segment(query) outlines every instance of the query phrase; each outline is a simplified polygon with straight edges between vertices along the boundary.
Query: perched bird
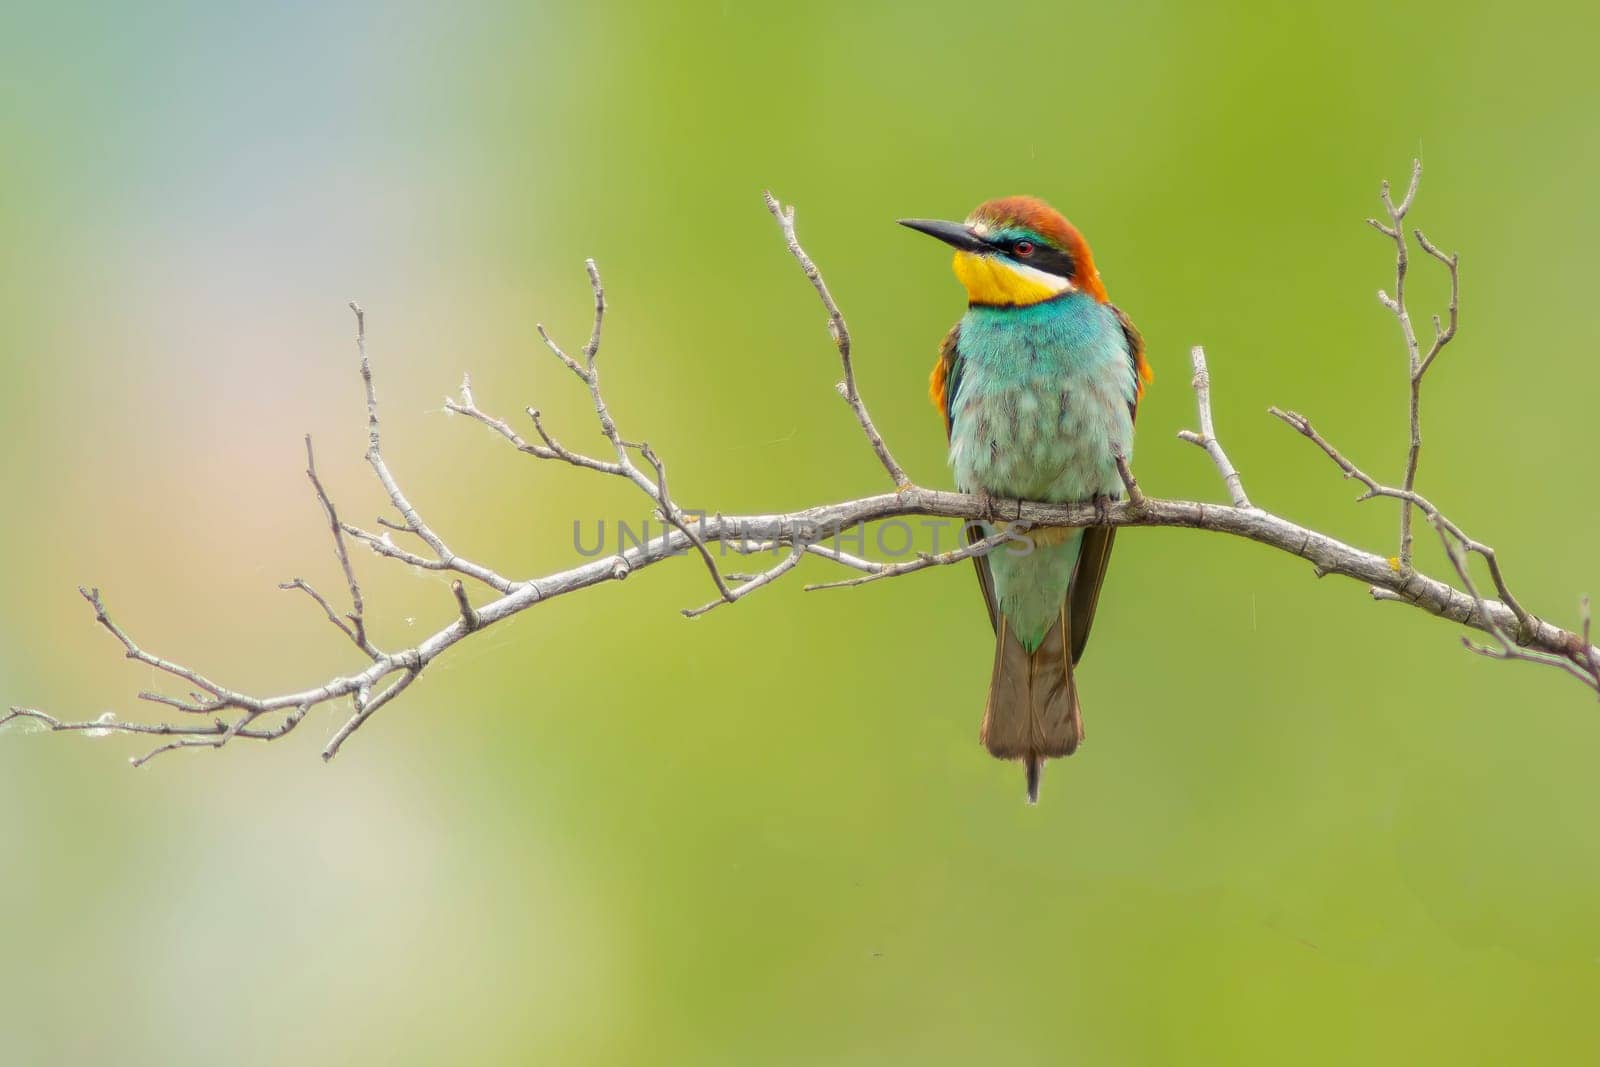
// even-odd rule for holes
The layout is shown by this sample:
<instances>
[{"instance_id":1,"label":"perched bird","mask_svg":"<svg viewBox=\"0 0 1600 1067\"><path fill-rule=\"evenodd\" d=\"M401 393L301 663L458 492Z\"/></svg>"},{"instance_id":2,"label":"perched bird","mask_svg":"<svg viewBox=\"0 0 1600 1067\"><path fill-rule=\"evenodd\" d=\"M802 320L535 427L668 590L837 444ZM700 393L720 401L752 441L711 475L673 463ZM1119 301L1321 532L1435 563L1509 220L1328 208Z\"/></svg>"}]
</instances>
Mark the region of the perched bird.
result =
<instances>
[{"instance_id":1,"label":"perched bird","mask_svg":"<svg viewBox=\"0 0 1600 1067\"><path fill-rule=\"evenodd\" d=\"M1131 462L1135 413L1145 383L1152 379L1139 333L1122 311L1110 303L1083 236L1043 200L1018 195L982 203L963 223L910 219L900 223L954 246L954 272L968 292L968 310L945 338L931 378L931 398L945 420L951 465L959 489L979 495L1051 502L1110 501L1124 492L1116 461L1119 454ZM1086 645L1116 531L1114 527L1036 528L1025 535L1032 546L1005 545L976 560L979 579L997 640L980 738L992 755L1024 762L1029 802L1036 802L1043 760L1073 754L1085 734L1073 671Z\"/></svg>"}]
</instances>

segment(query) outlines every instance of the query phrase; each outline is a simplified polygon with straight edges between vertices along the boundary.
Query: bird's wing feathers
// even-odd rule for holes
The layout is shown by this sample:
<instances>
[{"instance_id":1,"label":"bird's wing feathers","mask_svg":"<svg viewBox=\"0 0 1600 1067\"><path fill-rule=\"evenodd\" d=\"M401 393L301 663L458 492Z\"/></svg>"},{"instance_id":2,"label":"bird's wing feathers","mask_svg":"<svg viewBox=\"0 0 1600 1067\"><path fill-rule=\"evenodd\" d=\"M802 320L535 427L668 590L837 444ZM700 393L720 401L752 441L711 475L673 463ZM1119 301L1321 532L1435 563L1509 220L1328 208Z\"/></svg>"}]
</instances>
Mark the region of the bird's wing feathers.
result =
<instances>
[{"instance_id":1,"label":"bird's wing feathers","mask_svg":"<svg viewBox=\"0 0 1600 1067\"><path fill-rule=\"evenodd\" d=\"M998 629L999 619L994 582L987 555L978 555L973 557L981 589L988 612L992 627ZM966 523L965 527L968 544L981 540L984 536L980 526L976 523Z\"/></svg>"},{"instance_id":2,"label":"bird's wing feathers","mask_svg":"<svg viewBox=\"0 0 1600 1067\"><path fill-rule=\"evenodd\" d=\"M1089 527L1083 531L1078 561L1068 589L1066 605L1070 624L1069 629L1072 642L1071 654L1074 667L1081 659L1093 621L1101 588L1108 565L1116 533L1115 527Z\"/></svg>"},{"instance_id":3,"label":"bird's wing feathers","mask_svg":"<svg viewBox=\"0 0 1600 1067\"><path fill-rule=\"evenodd\" d=\"M953 409L961 378L962 362L958 348L960 326L958 322L949 332L941 343L939 357L930 376L930 397L944 420L948 440L953 426ZM988 560L982 556L974 556L973 560L991 624L998 631L998 612L993 579ZM982 529L976 523L967 523L964 528L968 544L983 539Z\"/></svg>"},{"instance_id":4,"label":"bird's wing feathers","mask_svg":"<svg viewBox=\"0 0 1600 1067\"><path fill-rule=\"evenodd\" d=\"M960 356L958 350L960 327L959 321L947 334L940 345L939 356L930 375L930 398L944 420L948 441L952 427L952 413L955 395L960 381Z\"/></svg>"},{"instance_id":5,"label":"bird's wing feathers","mask_svg":"<svg viewBox=\"0 0 1600 1067\"><path fill-rule=\"evenodd\" d=\"M1136 415L1137 405L1142 396L1145 385L1153 381L1153 371L1145 357L1145 348L1141 334L1122 310L1114 305L1107 304L1116 316L1123 333L1135 380L1135 396L1130 406L1130 412Z\"/></svg>"},{"instance_id":6,"label":"bird's wing feathers","mask_svg":"<svg viewBox=\"0 0 1600 1067\"><path fill-rule=\"evenodd\" d=\"M1115 527L1091 527L1084 530L1077 566L1067 596L1074 666L1081 657L1086 646L1115 538ZM1109 305L1117 318L1123 333L1135 380L1135 395L1129 406L1131 416L1136 418L1138 403L1146 383L1152 380L1153 375L1145 358L1142 337L1124 312L1113 305Z\"/></svg>"}]
</instances>

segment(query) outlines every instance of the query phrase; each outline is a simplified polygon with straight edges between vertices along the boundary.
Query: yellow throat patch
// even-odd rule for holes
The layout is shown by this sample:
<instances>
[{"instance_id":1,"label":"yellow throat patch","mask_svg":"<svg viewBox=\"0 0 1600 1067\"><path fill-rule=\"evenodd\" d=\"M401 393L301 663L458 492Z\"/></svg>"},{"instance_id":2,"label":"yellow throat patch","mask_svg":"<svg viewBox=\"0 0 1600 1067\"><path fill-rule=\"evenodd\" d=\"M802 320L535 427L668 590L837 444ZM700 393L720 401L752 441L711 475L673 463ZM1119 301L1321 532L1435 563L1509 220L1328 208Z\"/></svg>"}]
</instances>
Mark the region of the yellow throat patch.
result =
<instances>
[{"instance_id":1,"label":"yellow throat patch","mask_svg":"<svg viewBox=\"0 0 1600 1067\"><path fill-rule=\"evenodd\" d=\"M1073 287L1067 280L1040 270L1012 263L998 256L956 251L952 269L968 292L969 301L976 304L1006 306L1026 306L1050 299Z\"/></svg>"}]
</instances>

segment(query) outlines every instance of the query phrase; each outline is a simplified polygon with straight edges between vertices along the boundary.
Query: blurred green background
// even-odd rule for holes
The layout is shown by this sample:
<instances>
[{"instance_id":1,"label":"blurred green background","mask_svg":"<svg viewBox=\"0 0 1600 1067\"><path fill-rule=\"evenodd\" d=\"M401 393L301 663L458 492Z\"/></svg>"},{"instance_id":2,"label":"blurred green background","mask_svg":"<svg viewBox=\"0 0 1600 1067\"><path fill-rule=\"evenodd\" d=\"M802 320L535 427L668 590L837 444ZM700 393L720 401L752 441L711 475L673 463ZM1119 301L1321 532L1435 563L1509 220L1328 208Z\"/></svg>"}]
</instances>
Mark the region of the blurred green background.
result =
<instances>
[{"instance_id":1,"label":"blurred green background","mask_svg":"<svg viewBox=\"0 0 1600 1067\"><path fill-rule=\"evenodd\" d=\"M536 343L536 320L576 345L588 327L584 256L601 262L614 307L603 359L621 426L663 452L685 504L733 512L787 508L881 490L883 477L832 389L837 370L817 306L759 202L763 187L798 205L800 227L854 327L861 382L881 427L918 481L949 485L925 374L962 301L943 251L892 224L901 215L960 217L982 198L1024 191L1052 198L1093 240L1108 287L1144 331L1158 378L1141 413L1138 473L1151 493L1219 499L1214 470L1174 433L1193 424L1187 346L1209 346L1220 429L1257 502L1374 549L1394 543L1395 510L1368 502L1264 408L1295 406L1372 471L1397 476L1404 441L1403 352L1373 292L1392 278L1392 251L1361 222L1419 153L1428 168L1414 220L1463 259L1463 332L1429 382L1422 488L1500 552L1527 605L1571 624L1580 592L1597 591L1595 248L1600 141L1587 5L1177 5L738 4L11 5L1 17L0 415L10 456L0 477L0 697L74 717L151 715L131 697L158 679L124 660L72 590L94 582L136 638L242 688L284 691L356 666L309 603L273 588L296 574L336 591L338 574L302 473L301 434L316 434L324 476L348 516L368 521L382 501L366 467L348 298L367 305L392 461L412 497L456 547L524 575L570 564L572 519L640 517L636 496L573 470L531 464L440 405L468 370L484 406L511 416L532 402L573 445L597 440L576 386ZM1594 1062L1600 1054L1600 846L1595 831L1600 708L1559 674L1469 657L1450 628L1246 542L1159 529L1122 535L1082 682L1092 742L1025 807L1020 774L975 743L992 638L966 567L859 589L804 595L795 579L692 623L676 611L708 596L704 574L685 561L533 611L458 648L324 767L317 754L339 717L325 708L284 743L168 757L134 773L137 740L0 733L0 1059L9 1064ZM395 646L443 624L453 609L443 582L360 556L378 641ZM1419 312L1443 306L1440 272L1422 265L1412 292Z\"/></svg>"}]
</instances>

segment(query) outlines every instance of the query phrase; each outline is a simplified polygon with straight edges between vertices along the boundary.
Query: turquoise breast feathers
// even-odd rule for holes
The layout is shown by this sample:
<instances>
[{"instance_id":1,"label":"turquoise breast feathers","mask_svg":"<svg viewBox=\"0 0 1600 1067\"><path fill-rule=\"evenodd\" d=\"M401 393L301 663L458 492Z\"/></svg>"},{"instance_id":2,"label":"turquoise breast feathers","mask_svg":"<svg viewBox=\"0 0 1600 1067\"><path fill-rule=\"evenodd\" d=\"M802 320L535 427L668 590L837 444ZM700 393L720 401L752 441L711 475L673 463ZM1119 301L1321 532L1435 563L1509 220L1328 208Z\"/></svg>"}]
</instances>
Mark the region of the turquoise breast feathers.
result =
<instances>
[{"instance_id":1,"label":"turquoise breast feathers","mask_svg":"<svg viewBox=\"0 0 1600 1067\"><path fill-rule=\"evenodd\" d=\"M1119 450L1131 463L1136 375L1126 336L1112 307L1077 292L1027 307L970 307L961 322L958 343L961 374L951 401L950 461L959 487L967 491L985 489L993 495L1059 502L1088 500L1097 494L1121 496L1122 483L1114 459Z\"/></svg>"}]
</instances>

